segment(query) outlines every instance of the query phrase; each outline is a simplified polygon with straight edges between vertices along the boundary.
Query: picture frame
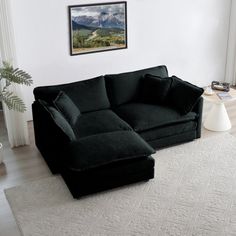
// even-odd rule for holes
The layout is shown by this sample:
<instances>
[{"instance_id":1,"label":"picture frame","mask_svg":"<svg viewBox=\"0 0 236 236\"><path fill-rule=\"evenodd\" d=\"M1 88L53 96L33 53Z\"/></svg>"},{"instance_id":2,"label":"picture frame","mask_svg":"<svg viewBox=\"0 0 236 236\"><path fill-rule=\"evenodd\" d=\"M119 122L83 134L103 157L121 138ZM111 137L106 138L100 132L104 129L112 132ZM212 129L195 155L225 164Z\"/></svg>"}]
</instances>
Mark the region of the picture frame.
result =
<instances>
[{"instance_id":1,"label":"picture frame","mask_svg":"<svg viewBox=\"0 0 236 236\"><path fill-rule=\"evenodd\" d=\"M121 1L119 2L114 2L100 3L90 4L76 5L68 6L69 14L69 24L70 54L71 56L92 53L100 52L123 49L127 48L127 1Z\"/></svg>"}]
</instances>

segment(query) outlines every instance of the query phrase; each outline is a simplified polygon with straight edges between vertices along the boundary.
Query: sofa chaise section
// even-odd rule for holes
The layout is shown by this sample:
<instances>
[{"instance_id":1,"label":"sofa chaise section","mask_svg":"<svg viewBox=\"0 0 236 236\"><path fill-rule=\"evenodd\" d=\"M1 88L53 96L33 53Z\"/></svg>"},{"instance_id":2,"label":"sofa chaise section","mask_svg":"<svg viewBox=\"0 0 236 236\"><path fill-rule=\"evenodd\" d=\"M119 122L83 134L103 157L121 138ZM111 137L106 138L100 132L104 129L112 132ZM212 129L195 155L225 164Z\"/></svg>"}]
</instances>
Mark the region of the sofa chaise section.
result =
<instances>
[{"instance_id":1,"label":"sofa chaise section","mask_svg":"<svg viewBox=\"0 0 236 236\"><path fill-rule=\"evenodd\" d=\"M80 140L70 143L67 147L67 156L64 156L62 161L64 165L61 170L61 174L68 186L72 194L75 198L95 192L128 184L149 179L154 177L154 160L150 155L156 152L148 145L148 144L133 131L117 131L115 132L105 133L94 135L79 139Z\"/></svg>"}]
</instances>

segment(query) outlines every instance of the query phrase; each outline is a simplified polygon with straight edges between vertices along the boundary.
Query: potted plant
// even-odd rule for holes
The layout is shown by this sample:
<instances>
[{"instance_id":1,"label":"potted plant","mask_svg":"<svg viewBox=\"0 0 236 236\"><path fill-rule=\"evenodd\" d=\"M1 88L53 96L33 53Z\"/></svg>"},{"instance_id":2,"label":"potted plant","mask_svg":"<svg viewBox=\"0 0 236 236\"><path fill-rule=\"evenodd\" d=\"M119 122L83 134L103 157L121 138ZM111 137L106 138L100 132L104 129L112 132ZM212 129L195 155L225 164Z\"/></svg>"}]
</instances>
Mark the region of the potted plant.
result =
<instances>
[{"instance_id":1,"label":"potted plant","mask_svg":"<svg viewBox=\"0 0 236 236\"><path fill-rule=\"evenodd\" d=\"M26 111L26 107L22 99L20 98L16 95L10 90L10 86L15 83L28 86L32 85L33 82L30 75L26 72L18 68L14 68L11 64L7 62L3 62L1 67L0 68L0 101L1 101L6 104L9 110L14 110L18 112L24 112ZM0 142L0 164L2 161L2 149L2 145Z\"/></svg>"},{"instance_id":2,"label":"potted plant","mask_svg":"<svg viewBox=\"0 0 236 236\"><path fill-rule=\"evenodd\" d=\"M13 83L20 84L28 86L32 85L33 82L30 75L26 72L18 68L14 69L12 65L11 64L7 62L3 62L3 66L1 68L0 66L0 100L6 104L9 110L14 110L19 112L23 112L26 111L26 107L22 99L20 98L11 91L9 89L11 84Z\"/></svg>"}]
</instances>

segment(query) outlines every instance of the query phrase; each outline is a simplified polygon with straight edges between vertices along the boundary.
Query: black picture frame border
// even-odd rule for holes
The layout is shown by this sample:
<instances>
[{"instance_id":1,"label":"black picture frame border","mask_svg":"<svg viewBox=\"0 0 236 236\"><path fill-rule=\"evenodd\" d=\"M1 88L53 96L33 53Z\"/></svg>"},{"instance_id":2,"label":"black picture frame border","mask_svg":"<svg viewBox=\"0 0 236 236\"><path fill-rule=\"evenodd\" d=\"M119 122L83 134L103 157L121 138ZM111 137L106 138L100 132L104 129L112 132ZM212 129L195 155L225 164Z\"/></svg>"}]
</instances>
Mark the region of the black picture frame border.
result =
<instances>
[{"instance_id":1,"label":"black picture frame border","mask_svg":"<svg viewBox=\"0 0 236 236\"><path fill-rule=\"evenodd\" d=\"M112 2L94 3L88 4L70 5L68 7L69 27L69 38L70 44L69 42L70 50L70 56L75 56L88 54L95 53L111 51L118 50L126 49L128 48L128 44L127 27L127 1L120 1L116 2ZM71 9L77 7L95 6L104 5L114 5L117 4L124 4L125 10L125 40L126 44L125 47L119 48L108 49L95 51L86 52L78 53L73 53L72 33L73 32L72 28L71 19L72 15L71 14Z\"/></svg>"}]
</instances>

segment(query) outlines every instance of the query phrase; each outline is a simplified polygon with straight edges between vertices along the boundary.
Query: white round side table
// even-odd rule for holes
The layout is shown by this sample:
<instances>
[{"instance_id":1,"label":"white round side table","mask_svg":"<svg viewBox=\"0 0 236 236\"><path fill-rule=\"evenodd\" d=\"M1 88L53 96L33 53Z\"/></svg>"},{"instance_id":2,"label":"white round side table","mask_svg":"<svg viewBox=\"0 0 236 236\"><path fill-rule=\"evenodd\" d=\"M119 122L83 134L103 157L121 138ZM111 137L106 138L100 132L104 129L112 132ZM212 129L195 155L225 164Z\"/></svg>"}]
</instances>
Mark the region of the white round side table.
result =
<instances>
[{"instance_id":1,"label":"white round side table","mask_svg":"<svg viewBox=\"0 0 236 236\"><path fill-rule=\"evenodd\" d=\"M217 95L217 93L221 93L223 92L214 90L214 94L212 95L203 95L203 98L207 101L211 103L212 103L212 107L210 111L207 115L204 123L204 127L209 130L212 131L226 131L230 129L231 129L231 124L227 111L225 107L225 103L230 102L236 100L236 90L231 88L229 92L228 92L231 96L231 98L227 99L220 99Z\"/></svg>"}]
</instances>

